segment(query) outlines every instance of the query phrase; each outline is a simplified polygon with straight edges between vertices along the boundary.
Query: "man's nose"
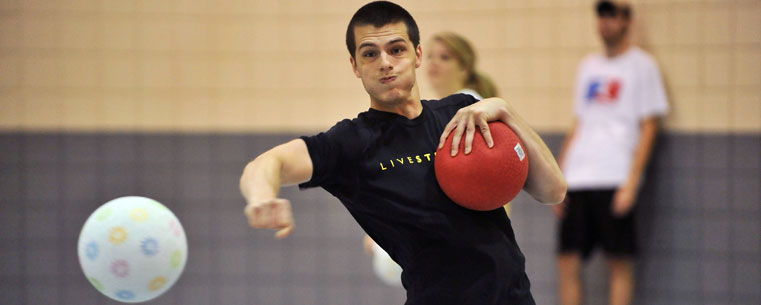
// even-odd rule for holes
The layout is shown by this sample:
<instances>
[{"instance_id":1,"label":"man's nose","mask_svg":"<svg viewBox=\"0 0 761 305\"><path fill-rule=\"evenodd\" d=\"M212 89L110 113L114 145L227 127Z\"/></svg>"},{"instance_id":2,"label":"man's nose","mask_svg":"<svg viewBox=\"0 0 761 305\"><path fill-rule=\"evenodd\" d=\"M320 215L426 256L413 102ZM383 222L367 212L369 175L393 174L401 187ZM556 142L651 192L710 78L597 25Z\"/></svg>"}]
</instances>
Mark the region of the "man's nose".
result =
<instances>
[{"instance_id":1,"label":"man's nose","mask_svg":"<svg viewBox=\"0 0 761 305\"><path fill-rule=\"evenodd\" d=\"M384 52L381 52L380 56L381 62L381 70L384 71L393 69L393 66L391 62L391 57L388 53Z\"/></svg>"}]
</instances>

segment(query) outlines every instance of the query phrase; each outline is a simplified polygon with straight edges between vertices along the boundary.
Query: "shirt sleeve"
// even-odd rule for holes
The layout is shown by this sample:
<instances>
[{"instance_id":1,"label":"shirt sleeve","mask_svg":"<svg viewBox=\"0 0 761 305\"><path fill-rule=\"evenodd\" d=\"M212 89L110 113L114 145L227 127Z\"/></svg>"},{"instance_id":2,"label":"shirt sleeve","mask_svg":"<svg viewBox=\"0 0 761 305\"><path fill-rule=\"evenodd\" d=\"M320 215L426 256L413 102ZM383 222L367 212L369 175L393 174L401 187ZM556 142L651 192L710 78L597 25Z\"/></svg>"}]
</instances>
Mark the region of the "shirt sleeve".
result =
<instances>
[{"instance_id":1,"label":"shirt sleeve","mask_svg":"<svg viewBox=\"0 0 761 305\"><path fill-rule=\"evenodd\" d=\"M312 176L310 180L298 186L302 189L316 187L324 187L328 185L335 184L340 181L344 172L341 165L350 157L347 151L349 145L347 139L351 133L350 131L351 123L348 119L340 122L327 131L311 136L301 136L300 138L305 141L313 166Z\"/></svg>"},{"instance_id":2,"label":"shirt sleeve","mask_svg":"<svg viewBox=\"0 0 761 305\"><path fill-rule=\"evenodd\" d=\"M651 58L647 58L646 63L642 65L644 70L642 76L641 82L642 86L642 98L638 102L640 106L638 115L640 119L652 116L665 116L668 112L669 108L662 79L660 72L656 63Z\"/></svg>"},{"instance_id":3,"label":"shirt sleeve","mask_svg":"<svg viewBox=\"0 0 761 305\"><path fill-rule=\"evenodd\" d=\"M462 99L463 106L461 107L465 107L473 104L482 100L483 99L479 99L477 96L470 94L463 94Z\"/></svg>"},{"instance_id":4,"label":"shirt sleeve","mask_svg":"<svg viewBox=\"0 0 761 305\"><path fill-rule=\"evenodd\" d=\"M466 93L455 93L435 103L437 105L451 106L457 109L468 106L480 101L475 97Z\"/></svg>"}]
</instances>

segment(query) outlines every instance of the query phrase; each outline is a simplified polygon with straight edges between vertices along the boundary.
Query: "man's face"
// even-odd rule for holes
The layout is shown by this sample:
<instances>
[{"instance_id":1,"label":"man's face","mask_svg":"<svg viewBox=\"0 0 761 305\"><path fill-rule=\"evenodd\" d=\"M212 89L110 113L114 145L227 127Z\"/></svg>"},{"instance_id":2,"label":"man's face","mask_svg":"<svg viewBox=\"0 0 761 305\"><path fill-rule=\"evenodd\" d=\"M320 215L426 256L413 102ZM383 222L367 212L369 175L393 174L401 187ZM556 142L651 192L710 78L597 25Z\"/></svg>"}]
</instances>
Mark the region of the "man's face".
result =
<instances>
[{"instance_id":1,"label":"man's face","mask_svg":"<svg viewBox=\"0 0 761 305\"><path fill-rule=\"evenodd\" d=\"M615 16L604 15L604 16L598 17L598 31L602 40L606 46L614 46L619 44L624 38L628 29L629 24L629 20L619 14Z\"/></svg>"},{"instance_id":2,"label":"man's face","mask_svg":"<svg viewBox=\"0 0 761 305\"><path fill-rule=\"evenodd\" d=\"M402 22L385 25L379 28L372 25L363 25L354 27L356 48L355 57L350 59L355 74L362 82L372 101L387 106L397 105L410 98L412 90L416 81L415 69L420 66L422 58L422 51L420 46L414 47L408 36L406 25Z\"/></svg>"}]
</instances>

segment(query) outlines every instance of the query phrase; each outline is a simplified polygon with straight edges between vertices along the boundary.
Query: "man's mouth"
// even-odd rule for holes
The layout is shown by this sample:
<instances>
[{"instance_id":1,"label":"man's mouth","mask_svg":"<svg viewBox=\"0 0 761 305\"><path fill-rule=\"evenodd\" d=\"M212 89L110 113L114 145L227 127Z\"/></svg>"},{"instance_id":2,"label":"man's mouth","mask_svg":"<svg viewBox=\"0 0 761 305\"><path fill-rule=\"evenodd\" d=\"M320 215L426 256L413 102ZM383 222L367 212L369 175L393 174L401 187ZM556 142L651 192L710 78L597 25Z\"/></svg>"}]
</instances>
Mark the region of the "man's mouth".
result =
<instances>
[{"instance_id":1,"label":"man's mouth","mask_svg":"<svg viewBox=\"0 0 761 305\"><path fill-rule=\"evenodd\" d=\"M385 84L389 83L393 81L398 77L394 76L388 76L390 77L385 77L380 79L380 82L384 84Z\"/></svg>"}]
</instances>

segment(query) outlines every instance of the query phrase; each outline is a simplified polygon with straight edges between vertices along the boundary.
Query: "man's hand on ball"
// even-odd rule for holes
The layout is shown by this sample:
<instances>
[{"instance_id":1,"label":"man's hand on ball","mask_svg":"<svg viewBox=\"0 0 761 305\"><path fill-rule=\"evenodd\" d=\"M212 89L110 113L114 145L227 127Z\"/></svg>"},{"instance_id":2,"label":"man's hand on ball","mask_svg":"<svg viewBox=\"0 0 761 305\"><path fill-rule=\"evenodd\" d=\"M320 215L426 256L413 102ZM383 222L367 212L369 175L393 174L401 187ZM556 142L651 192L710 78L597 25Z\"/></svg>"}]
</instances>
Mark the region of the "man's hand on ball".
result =
<instances>
[{"instance_id":1,"label":"man's hand on ball","mask_svg":"<svg viewBox=\"0 0 761 305\"><path fill-rule=\"evenodd\" d=\"M275 238L283 238L287 236L292 232L294 225L294 221L290 202L286 199L277 198L261 202L250 203L245 207L244 212L248 219L250 225L255 228L263 228L277 230L275 234Z\"/></svg>"},{"instance_id":2,"label":"man's hand on ball","mask_svg":"<svg viewBox=\"0 0 761 305\"><path fill-rule=\"evenodd\" d=\"M474 135L477 127L478 127L486 143L489 148L493 147L494 143L489 129L488 122L501 120L507 124L508 119L509 107L504 100L497 98L489 98L460 109L457 112L446 126L440 138L439 149L443 147L450 133L453 137L451 153L453 157L457 155L460 142L464 133L465 134L464 153L468 154L471 152Z\"/></svg>"}]
</instances>

